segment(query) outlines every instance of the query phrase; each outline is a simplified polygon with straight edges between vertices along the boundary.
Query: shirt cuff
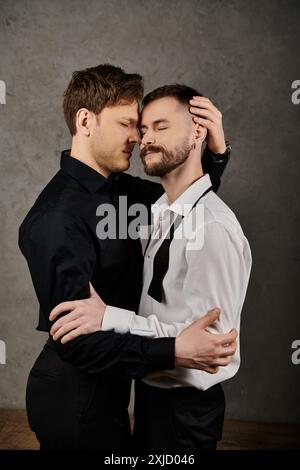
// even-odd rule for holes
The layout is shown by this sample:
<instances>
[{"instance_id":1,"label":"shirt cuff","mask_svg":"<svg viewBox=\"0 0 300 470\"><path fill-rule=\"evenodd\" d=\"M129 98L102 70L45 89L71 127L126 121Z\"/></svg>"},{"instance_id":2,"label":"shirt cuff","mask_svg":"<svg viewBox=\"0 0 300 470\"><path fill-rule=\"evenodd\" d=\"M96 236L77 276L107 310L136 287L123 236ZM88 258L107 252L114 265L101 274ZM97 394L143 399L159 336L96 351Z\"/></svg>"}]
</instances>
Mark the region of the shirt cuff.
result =
<instances>
[{"instance_id":1,"label":"shirt cuff","mask_svg":"<svg viewBox=\"0 0 300 470\"><path fill-rule=\"evenodd\" d=\"M217 154L210 150L208 146L206 144L206 152L207 156L209 155L213 162L221 163L227 160L229 160L231 153L231 147L230 149L225 151L224 154Z\"/></svg>"},{"instance_id":2,"label":"shirt cuff","mask_svg":"<svg viewBox=\"0 0 300 470\"><path fill-rule=\"evenodd\" d=\"M113 329L118 333L125 334L130 330L130 323L132 319L135 314L135 312L120 308L112 306L107 305L105 309L102 324L101 331L105 331Z\"/></svg>"},{"instance_id":3,"label":"shirt cuff","mask_svg":"<svg viewBox=\"0 0 300 470\"><path fill-rule=\"evenodd\" d=\"M173 370L175 367L175 337L164 337L162 338L149 339L148 344L148 364L148 371L169 370Z\"/></svg>"}]
</instances>

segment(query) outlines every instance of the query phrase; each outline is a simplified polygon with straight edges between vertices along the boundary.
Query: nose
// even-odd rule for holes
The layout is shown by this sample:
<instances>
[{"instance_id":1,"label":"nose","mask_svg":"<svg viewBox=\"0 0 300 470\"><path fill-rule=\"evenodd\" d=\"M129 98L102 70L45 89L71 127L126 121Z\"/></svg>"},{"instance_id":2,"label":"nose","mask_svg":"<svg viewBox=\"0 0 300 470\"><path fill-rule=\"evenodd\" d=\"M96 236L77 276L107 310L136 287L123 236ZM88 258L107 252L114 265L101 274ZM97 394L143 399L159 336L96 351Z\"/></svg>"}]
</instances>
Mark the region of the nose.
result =
<instances>
[{"instance_id":1,"label":"nose","mask_svg":"<svg viewBox=\"0 0 300 470\"><path fill-rule=\"evenodd\" d=\"M130 136L129 141L134 144L136 143L139 144L141 143L141 139L138 129L136 129L133 134L134 135Z\"/></svg>"},{"instance_id":2,"label":"nose","mask_svg":"<svg viewBox=\"0 0 300 470\"><path fill-rule=\"evenodd\" d=\"M141 144L142 146L154 144L155 143L155 139L153 135L152 136L150 132L146 132L142 137Z\"/></svg>"}]
</instances>

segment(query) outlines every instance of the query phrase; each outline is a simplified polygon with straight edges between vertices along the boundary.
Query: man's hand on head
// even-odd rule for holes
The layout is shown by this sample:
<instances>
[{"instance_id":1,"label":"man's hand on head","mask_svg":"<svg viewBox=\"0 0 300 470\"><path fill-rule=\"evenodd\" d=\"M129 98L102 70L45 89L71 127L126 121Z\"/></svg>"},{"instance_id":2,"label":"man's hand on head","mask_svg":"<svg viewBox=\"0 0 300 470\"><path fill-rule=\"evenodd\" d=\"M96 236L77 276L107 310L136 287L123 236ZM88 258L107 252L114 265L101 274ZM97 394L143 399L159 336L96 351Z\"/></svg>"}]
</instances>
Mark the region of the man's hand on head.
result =
<instances>
[{"instance_id":1,"label":"man's hand on head","mask_svg":"<svg viewBox=\"0 0 300 470\"><path fill-rule=\"evenodd\" d=\"M104 316L106 305L102 300L90 282L90 297L87 299L63 302L57 305L51 312L49 317L50 321L55 321L50 331L53 338L56 341L60 339L63 345L81 335L92 333L101 330L102 322ZM64 312L70 312L57 320L55 319Z\"/></svg>"},{"instance_id":2,"label":"man's hand on head","mask_svg":"<svg viewBox=\"0 0 300 470\"><path fill-rule=\"evenodd\" d=\"M208 147L213 153L218 154L223 154L226 150L226 146L224 133L222 121L222 114L214 104L206 97L197 96L190 100L190 111L193 116L193 121L199 124L207 129L207 135L206 140Z\"/></svg>"}]
</instances>

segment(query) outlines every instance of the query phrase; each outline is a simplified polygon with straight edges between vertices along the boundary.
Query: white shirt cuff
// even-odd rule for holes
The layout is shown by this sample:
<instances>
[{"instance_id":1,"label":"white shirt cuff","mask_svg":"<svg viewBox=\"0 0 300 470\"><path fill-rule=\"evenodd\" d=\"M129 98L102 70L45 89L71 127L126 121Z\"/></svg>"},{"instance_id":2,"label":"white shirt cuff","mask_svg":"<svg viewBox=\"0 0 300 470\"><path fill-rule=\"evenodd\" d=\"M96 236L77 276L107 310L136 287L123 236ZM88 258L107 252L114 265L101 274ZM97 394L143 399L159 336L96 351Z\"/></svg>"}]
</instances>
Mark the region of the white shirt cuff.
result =
<instances>
[{"instance_id":1,"label":"white shirt cuff","mask_svg":"<svg viewBox=\"0 0 300 470\"><path fill-rule=\"evenodd\" d=\"M104 315L103 317L101 331L105 331L113 329L118 333L124 334L130 331L130 323L135 315L135 312L120 308L112 306L107 305L105 309Z\"/></svg>"}]
</instances>

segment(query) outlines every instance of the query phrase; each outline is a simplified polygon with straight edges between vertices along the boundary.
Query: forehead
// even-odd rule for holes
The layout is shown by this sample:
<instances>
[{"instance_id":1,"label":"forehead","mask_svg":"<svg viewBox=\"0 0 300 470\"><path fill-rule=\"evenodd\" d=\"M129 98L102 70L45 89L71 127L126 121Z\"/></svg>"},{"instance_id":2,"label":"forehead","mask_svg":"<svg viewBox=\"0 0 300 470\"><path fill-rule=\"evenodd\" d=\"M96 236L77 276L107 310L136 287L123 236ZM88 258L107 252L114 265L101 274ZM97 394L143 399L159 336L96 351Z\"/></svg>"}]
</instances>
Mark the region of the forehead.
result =
<instances>
[{"instance_id":1,"label":"forehead","mask_svg":"<svg viewBox=\"0 0 300 470\"><path fill-rule=\"evenodd\" d=\"M138 115L139 111L138 103L135 101L131 103L128 103L124 102L110 107L105 107L102 112L104 114L112 116L110 117L115 117L127 119L133 119L138 122L139 114Z\"/></svg>"},{"instance_id":2,"label":"forehead","mask_svg":"<svg viewBox=\"0 0 300 470\"><path fill-rule=\"evenodd\" d=\"M155 121L165 119L169 121L173 121L182 118L185 114L185 107L180 103L173 97L164 97L156 100L152 102L145 106L141 115L141 125L149 125Z\"/></svg>"}]
</instances>

